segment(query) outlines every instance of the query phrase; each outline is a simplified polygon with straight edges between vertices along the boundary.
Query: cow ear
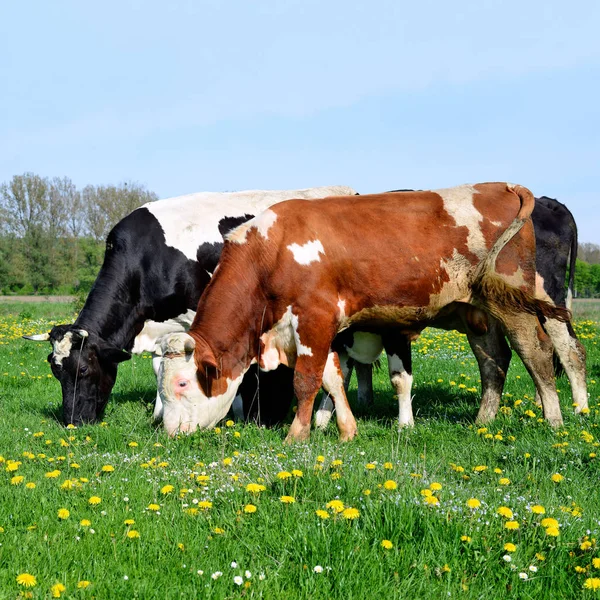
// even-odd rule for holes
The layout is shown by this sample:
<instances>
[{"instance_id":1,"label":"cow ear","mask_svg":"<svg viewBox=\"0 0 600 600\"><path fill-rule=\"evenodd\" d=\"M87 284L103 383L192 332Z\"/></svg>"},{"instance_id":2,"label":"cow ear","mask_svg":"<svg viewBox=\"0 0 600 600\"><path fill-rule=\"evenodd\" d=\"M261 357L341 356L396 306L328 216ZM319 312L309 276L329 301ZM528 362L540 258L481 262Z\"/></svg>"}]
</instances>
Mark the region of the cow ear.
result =
<instances>
[{"instance_id":1,"label":"cow ear","mask_svg":"<svg viewBox=\"0 0 600 600\"><path fill-rule=\"evenodd\" d=\"M97 350L100 359L105 362L116 363L120 363L131 359L131 354L115 347L104 347Z\"/></svg>"},{"instance_id":2,"label":"cow ear","mask_svg":"<svg viewBox=\"0 0 600 600\"><path fill-rule=\"evenodd\" d=\"M240 225L254 218L254 215L244 214L243 216L235 217L225 217L220 220L218 226L219 231L223 238L231 231Z\"/></svg>"}]
</instances>

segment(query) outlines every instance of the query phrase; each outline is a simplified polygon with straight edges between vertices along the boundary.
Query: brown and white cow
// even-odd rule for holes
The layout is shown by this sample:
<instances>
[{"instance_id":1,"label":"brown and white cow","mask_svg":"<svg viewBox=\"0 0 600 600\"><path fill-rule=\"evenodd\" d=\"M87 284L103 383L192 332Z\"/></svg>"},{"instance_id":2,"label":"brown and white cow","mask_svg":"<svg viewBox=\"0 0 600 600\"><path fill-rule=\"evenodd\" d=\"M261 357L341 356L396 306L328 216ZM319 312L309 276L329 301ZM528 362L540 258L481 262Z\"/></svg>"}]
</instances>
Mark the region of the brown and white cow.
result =
<instances>
[{"instance_id":1,"label":"brown and white cow","mask_svg":"<svg viewBox=\"0 0 600 600\"><path fill-rule=\"evenodd\" d=\"M391 324L408 332L422 329L422 325L455 310L458 301L480 307L497 318L534 379L548 421L555 426L562 422L552 369L552 343L539 324L538 314L546 319L568 320L569 312L535 298L535 239L530 217L535 201L529 189L496 182L432 191L329 198L315 201L291 200L277 204L228 234L219 265L199 303L189 334L176 334L166 339L162 354L179 359L165 362L159 380L166 430L171 434L214 426L227 413L245 372L256 362L265 371L284 364L294 368L294 388L299 405L287 439L308 439L314 399L322 384L334 400L341 440L352 439L356 433L356 423L347 402L338 356L330 347L337 332L354 325L371 326Z\"/></svg>"}]
</instances>

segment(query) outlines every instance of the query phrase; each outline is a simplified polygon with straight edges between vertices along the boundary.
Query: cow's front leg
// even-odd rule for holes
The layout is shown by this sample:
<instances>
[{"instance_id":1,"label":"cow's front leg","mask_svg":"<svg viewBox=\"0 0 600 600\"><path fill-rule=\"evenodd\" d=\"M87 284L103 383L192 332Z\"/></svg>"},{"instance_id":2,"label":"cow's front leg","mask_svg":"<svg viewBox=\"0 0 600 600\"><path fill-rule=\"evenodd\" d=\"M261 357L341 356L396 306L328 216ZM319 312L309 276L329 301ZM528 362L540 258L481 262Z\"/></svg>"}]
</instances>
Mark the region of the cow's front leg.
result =
<instances>
[{"instance_id":1,"label":"cow's front leg","mask_svg":"<svg viewBox=\"0 0 600 600\"><path fill-rule=\"evenodd\" d=\"M334 407L333 401L329 393L327 393L322 395L321 402L315 416L315 423L316 427L322 430L326 428L330 421ZM349 386L355 361L345 352L339 351L338 356L339 362L344 379L343 384L347 399L347 393Z\"/></svg>"},{"instance_id":2,"label":"cow's front leg","mask_svg":"<svg viewBox=\"0 0 600 600\"><path fill-rule=\"evenodd\" d=\"M344 373L337 353L332 351L328 356L323 377L323 388L330 394L336 409L337 422L340 434L340 441L348 441L353 439L357 433L357 427L355 419L348 403L344 388Z\"/></svg>"}]
</instances>

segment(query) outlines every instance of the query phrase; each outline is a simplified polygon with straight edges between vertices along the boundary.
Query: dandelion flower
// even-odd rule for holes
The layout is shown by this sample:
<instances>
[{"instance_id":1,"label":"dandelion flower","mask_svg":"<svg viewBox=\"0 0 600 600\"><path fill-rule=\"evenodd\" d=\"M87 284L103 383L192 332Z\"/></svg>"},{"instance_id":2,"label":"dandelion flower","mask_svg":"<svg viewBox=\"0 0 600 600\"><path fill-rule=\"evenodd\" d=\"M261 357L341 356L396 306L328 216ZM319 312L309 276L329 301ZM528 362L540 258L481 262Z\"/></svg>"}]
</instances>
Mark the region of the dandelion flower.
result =
<instances>
[{"instance_id":1,"label":"dandelion flower","mask_svg":"<svg viewBox=\"0 0 600 600\"><path fill-rule=\"evenodd\" d=\"M130 539L135 539L140 538L140 533L136 530L129 530L126 535Z\"/></svg>"},{"instance_id":2,"label":"dandelion flower","mask_svg":"<svg viewBox=\"0 0 600 600\"><path fill-rule=\"evenodd\" d=\"M82 580L78 582L77 587L77 588L82 589L86 589L90 584L91 586L91 582L87 580Z\"/></svg>"},{"instance_id":3,"label":"dandelion flower","mask_svg":"<svg viewBox=\"0 0 600 600\"><path fill-rule=\"evenodd\" d=\"M510 552L515 552L517 548L515 544L511 543L506 543L503 548L504 548L505 551Z\"/></svg>"},{"instance_id":4,"label":"dandelion flower","mask_svg":"<svg viewBox=\"0 0 600 600\"><path fill-rule=\"evenodd\" d=\"M166 485L162 487L160 491L164 495L171 493L174 489L174 486L172 485Z\"/></svg>"},{"instance_id":5,"label":"dandelion flower","mask_svg":"<svg viewBox=\"0 0 600 600\"><path fill-rule=\"evenodd\" d=\"M360 517L360 513L358 509L349 507L349 508L344 509L342 512L342 516L347 519L350 520L354 520Z\"/></svg>"},{"instance_id":6,"label":"dandelion flower","mask_svg":"<svg viewBox=\"0 0 600 600\"><path fill-rule=\"evenodd\" d=\"M365 465L365 469L369 470L373 470L376 469L376 465L373 463L369 463Z\"/></svg>"},{"instance_id":7,"label":"dandelion flower","mask_svg":"<svg viewBox=\"0 0 600 600\"><path fill-rule=\"evenodd\" d=\"M421 495L425 497L432 496L433 494L433 493L431 489L422 489L420 492Z\"/></svg>"},{"instance_id":8,"label":"dandelion flower","mask_svg":"<svg viewBox=\"0 0 600 600\"><path fill-rule=\"evenodd\" d=\"M257 511L257 507L255 505L251 504L248 504L244 506L243 511L248 514L251 514L256 512Z\"/></svg>"},{"instance_id":9,"label":"dandelion flower","mask_svg":"<svg viewBox=\"0 0 600 600\"><path fill-rule=\"evenodd\" d=\"M384 539L383 541L382 539L381 545L383 548L387 550L392 549L393 545L393 544L390 540Z\"/></svg>"},{"instance_id":10,"label":"dandelion flower","mask_svg":"<svg viewBox=\"0 0 600 600\"><path fill-rule=\"evenodd\" d=\"M392 470L393 468L393 463L389 462L385 462L384 465L384 469L388 470Z\"/></svg>"},{"instance_id":11,"label":"dandelion flower","mask_svg":"<svg viewBox=\"0 0 600 600\"><path fill-rule=\"evenodd\" d=\"M160 510L160 505L159 505L155 503L152 503L147 506L147 510L153 511L156 512Z\"/></svg>"},{"instance_id":12,"label":"dandelion flower","mask_svg":"<svg viewBox=\"0 0 600 600\"><path fill-rule=\"evenodd\" d=\"M64 520L68 519L70 515L70 511L69 510L65 508L61 508L60 510L59 508L57 515L59 519Z\"/></svg>"},{"instance_id":13,"label":"dandelion flower","mask_svg":"<svg viewBox=\"0 0 600 600\"><path fill-rule=\"evenodd\" d=\"M429 487L431 489L429 490L438 491L442 489L442 485L440 483L436 482L432 482Z\"/></svg>"},{"instance_id":14,"label":"dandelion flower","mask_svg":"<svg viewBox=\"0 0 600 600\"><path fill-rule=\"evenodd\" d=\"M295 503L295 498L292 496L287 496L285 495L280 497L280 501L285 504L290 504Z\"/></svg>"},{"instance_id":15,"label":"dandelion flower","mask_svg":"<svg viewBox=\"0 0 600 600\"><path fill-rule=\"evenodd\" d=\"M316 462L319 463L323 463L325 461L325 457L321 455L319 455L318 457L317 455Z\"/></svg>"},{"instance_id":16,"label":"dandelion flower","mask_svg":"<svg viewBox=\"0 0 600 600\"><path fill-rule=\"evenodd\" d=\"M112 472L115 470L113 466L111 465L104 465L101 470L103 472L107 473Z\"/></svg>"},{"instance_id":17,"label":"dandelion flower","mask_svg":"<svg viewBox=\"0 0 600 600\"><path fill-rule=\"evenodd\" d=\"M498 483L501 485L505 486L510 485L511 482L509 478L503 477L504 478L500 478Z\"/></svg>"},{"instance_id":18,"label":"dandelion flower","mask_svg":"<svg viewBox=\"0 0 600 600\"><path fill-rule=\"evenodd\" d=\"M24 476L13 476L10 481L11 485L18 485L22 483L24 479Z\"/></svg>"},{"instance_id":19,"label":"dandelion flower","mask_svg":"<svg viewBox=\"0 0 600 600\"><path fill-rule=\"evenodd\" d=\"M290 472L286 471L282 471L277 474L277 478L281 480L284 480L289 478L293 476L292 475Z\"/></svg>"},{"instance_id":20,"label":"dandelion flower","mask_svg":"<svg viewBox=\"0 0 600 600\"><path fill-rule=\"evenodd\" d=\"M554 527L552 526L547 528L546 529L546 535L553 537L558 537L559 535L559 531L558 527Z\"/></svg>"},{"instance_id":21,"label":"dandelion flower","mask_svg":"<svg viewBox=\"0 0 600 600\"><path fill-rule=\"evenodd\" d=\"M397 483L393 480L388 480L384 482L383 487L387 490L396 490L397 488Z\"/></svg>"},{"instance_id":22,"label":"dandelion flower","mask_svg":"<svg viewBox=\"0 0 600 600\"><path fill-rule=\"evenodd\" d=\"M498 508L497 513L498 514L508 519L512 519L513 515L513 513L511 509L507 507L503 506L502 506Z\"/></svg>"},{"instance_id":23,"label":"dandelion flower","mask_svg":"<svg viewBox=\"0 0 600 600\"><path fill-rule=\"evenodd\" d=\"M585 589L596 590L600 589L600 578L589 578L587 579L586 579L583 586Z\"/></svg>"},{"instance_id":24,"label":"dandelion flower","mask_svg":"<svg viewBox=\"0 0 600 600\"><path fill-rule=\"evenodd\" d=\"M551 527L555 527L557 528L561 525L559 523L556 519L548 517L541 520L541 526L545 528Z\"/></svg>"},{"instance_id":25,"label":"dandelion flower","mask_svg":"<svg viewBox=\"0 0 600 600\"><path fill-rule=\"evenodd\" d=\"M557 473L556 473L551 476L551 480L556 483L557 483L561 482L564 478L561 474Z\"/></svg>"},{"instance_id":26,"label":"dandelion flower","mask_svg":"<svg viewBox=\"0 0 600 600\"><path fill-rule=\"evenodd\" d=\"M213 504L211 501L205 501L207 500L203 501L200 501L197 506L199 507L197 508L204 510L208 510L212 508Z\"/></svg>"},{"instance_id":27,"label":"dandelion flower","mask_svg":"<svg viewBox=\"0 0 600 600\"><path fill-rule=\"evenodd\" d=\"M435 506L439 504L439 500L436 496L430 495L432 496L427 496L424 498L424 502L429 505Z\"/></svg>"},{"instance_id":28,"label":"dandelion flower","mask_svg":"<svg viewBox=\"0 0 600 600\"><path fill-rule=\"evenodd\" d=\"M246 491L252 493L257 494L261 492L266 490L266 486L256 483L248 483L246 486Z\"/></svg>"},{"instance_id":29,"label":"dandelion flower","mask_svg":"<svg viewBox=\"0 0 600 600\"><path fill-rule=\"evenodd\" d=\"M227 428L228 427L233 427L234 425L234 421L230 419L231 420L227 420L225 424Z\"/></svg>"},{"instance_id":30,"label":"dandelion flower","mask_svg":"<svg viewBox=\"0 0 600 600\"><path fill-rule=\"evenodd\" d=\"M596 569L600 569L600 558L594 558L592 561L592 566Z\"/></svg>"},{"instance_id":31,"label":"dandelion flower","mask_svg":"<svg viewBox=\"0 0 600 600\"><path fill-rule=\"evenodd\" d=\"M532 506L531 507L531 512L535 514L545 514L545 512L546 512L544 507L540 505L534 505Z\"/></svg>"},{"instance_id":32,"label":"dandelion flower","mask_svg":"<svg viewBox=\"0 0 600 600\"><path fill-rule=\"evenodd\" d=\"M326 510L319 509L315 511L315 512L318 517L324 520L329 518L330 515L329 514Z\"/></svg>"},{"instance_id":33,"label":"dandelion flower","mask_svg":"<svg viewBox=\"0 0 600 600\"><path fill-rule=\"evenodd\" d=\"M62 593L66 591L66 588L62 583L58 582L52 586L51 589L52 597L55 598L60 598L62 594Z\"/></svg>"},{"instance_id":34,"label":"dandelion flower","mask_svg":"<svg viewBox=\"0 0 600 600\"><path fill-rule=\"evenodd\" d=\"M303 473L302 471L298 469L294 469L293 471L292 469L292 474L294 477L299 478L303 477Z\"/></svg>"},{"instance_id":35,"label":"dandelion flower","mask_svg":"<svg viewBox=\"0 0 600 600\"><path fill-rule=\"evenodd\" d=\"M34 489L36 488L36 484L33 482L29 482L25 484L25 487L28 489Z\"/></svg>"},{"instance_id":36,"label":"dandelion flower","mask_svg":"<svg viewBox=\"0 0 600 600\"><path fill-rule=\"evenodd\" d=\"M80 522L80 526L85 527L90 527L91 525L91 521L87 519L82 519Z\"/></svg>"},{"instance_id":37,"label":"dandelion flower","mask_svg":"<svg viewBox=\"0 0 600 600\"><path fill-rule=\"evenodd\" d=\"M336 459L331 462L331 466L334 467L339 467L343 465L343 461L339 459Z\"/></svg>"},{"instance_id":38,"label":"dandelion flower","mask_svg":"<svg viewBox=\"0 0 600 600\"><path fill-rule=\"evenodd\" d=\"M97 496L91 496L88 501L90 505L97 505L101 503L101 498Z\"/></svg>"},{"instance_id":39,"label":"dandelion flower","mask_svg":"<svg viewBox=\"0 0 600 600\"><path fill-rule=\"evenodd\" d=\"M464 535L460 537L461 541L469 543L473 540L472 539L470 536Z\"/></svg>"},{"instance_id":40,"label":"dandelion flower","mask_svg":"<svg viewBox=\"0 0 600 600\"><path fill-rule=\"evenodd\" d=\"M57 478L60 474L61 473L60 470L54 470L50 472L47 472L45 475L46 478Z\"/></svg>"},{"instance_id":41,"label":"dandelion flower","mask_svg":"<svg viewBox=\"0 0 600 600\"><path fill-rule=\"evenodd\" d=\"M481 502L476 498L470 498L466 503L467 506L472 509L476 509L480 507L481 506Z\"/></svg>"},{"instance_id":42,"label":"dandelion flower","mask_svg":"<svg viewBox=\"0 0 600 600\"><path fill-rule=\"evenodd\" d=\"M223 529L219 527L215 527L213 530L213 534L214 533L217 535L221 535L225 533L224 529Z\"/></svg>"},{"instance_id":43,"label":"dandelion flower","mask_svg":"<svg viewBox=\"0 0 600 600\"><path fill-rule=\"evenodd\" d=\"M18 575L16 579L17 583L22 586L27 588L34 587L37 583L36 577L28 573L23 573Z\"/></svg>"},{"instance_id":44,"label":"dandelion flower","mask_svg":"<svg viewBox=\"0 0 600 600\"><path fill-rule=\"evenodd\" d=\"M326 504L326 507L336 513L341 513L344 509L344 505L342 501L340 500L332 500Z\"/></svg>"},{"instance_id":45,"label":"dandelion flower","mask_svg":"<svg viewBox=\"0 0 600 600\"><path fill-rule=\"evenodd\" d=\"M592 544L589 540L585 540L585 541L581 543L580 548L583 551L589 550L592 546Z\"/></svg>"},{"instance_id":46,"label":"dandelion flower","mask_svg":"<svg viewBox=\"0 0 600 600\"><path fill-rule=\"evenodd\" d=\"M519 524L517 521L511 520L512 521L507 521L505 524L505 528L511 530L515 530L519 529Z\"/></svg>"}]
</instances>

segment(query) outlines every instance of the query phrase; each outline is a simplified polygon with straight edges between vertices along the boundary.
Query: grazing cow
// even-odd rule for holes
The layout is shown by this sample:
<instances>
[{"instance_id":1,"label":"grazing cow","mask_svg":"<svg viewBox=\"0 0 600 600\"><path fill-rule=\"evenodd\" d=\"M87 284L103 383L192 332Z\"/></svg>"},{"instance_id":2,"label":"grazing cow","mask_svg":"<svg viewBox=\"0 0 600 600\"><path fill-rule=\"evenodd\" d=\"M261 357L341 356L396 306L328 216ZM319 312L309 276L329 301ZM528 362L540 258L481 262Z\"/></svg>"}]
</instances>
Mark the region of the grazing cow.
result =
<instances>
[{"instance_id":1,"label":"grazing cow","mask_svg":"<svg viewBox=\"0 0 600 600\"><path fill-rule=\"evenodd\" d=\"M102 414L116 379L118 363L129 359L134 340L148 319L161 322L182 315L189 309L194 309L216 266L222 249L222 234L273 204L288 198L319 198L331 195L354 194L354 190L344 185L300 190L278 191L250 191L230 193L200 193L149 203L135 210L117 224L108 235L103 265L83 308L74 324L56 326L48 333L27 337L36 341L48 340L53 348L48 358L53 374L61 382L63 401L63 416L65 423L76 425L97 420Z\"/></svg>"},{"instance_id":2,"label":"grazing cow","mask_svg":"<svg viewBox=\"0 0 600 600\"><path fill-rule=\"evenodd\" d=\"M536 280L538 297L549 299L557 306L571 307L577 249L577 227L572 215L565 205L544 195L536 200L532 216L536 240ZM387 353L390 378L399 401L401 424L410 425L413 421L411 401L412 378L411 339L391 328L384 332L376 331L367 334L358 330L347 330L336 339L333 346L338 352L342 369L348 380L353 366L357 367L359 389L358 400L361 405L372 404L371 372L370 363L377 359L384 347ZM482 400L477 421L484 423L494 418L499 406L511 353L499 324L484 314L475 313L463 307L450 315L432 322L431 326L446 329L454 329L466 334L479 365L482 385ZM555 367L564 365L571 384L576 414L588 407L584 348L577 339L570 323L549 323L555 330L553 338L559 360L555 362ZM330 419L333 404L329 396L323 396L315 421L318 427L325 428ZM567 293L564 287L569 269Z\"/></svg>"},{"instance_id":3,"label":"grazing cow","mask_svg":"<svg viewBox=\"0 0 600 600\"><path fill-rule=\"evenodd\" d=\"M540 326L538 318L567 321L569 312L535 297L535 239L530 217L535 201L529 189L497 183L462 186L441 191L331 198L311 202L292 200L278 204L228 233L218 268L200 301L189 334L175 334L163 340L163 354L172 360L164 361L158 387L164 404L164 424L169 434L214 426L227 412L245 373L254 363L267 372L283 364L294 368L294 389L299 403L287 440L309 438L313 401L321 385L332 395L342 440L353 438L357 428L345 395L338 354L330 349L336 333L351 326L370 327L392 324L409 333L455 309L457 301L480 307L498 319L532 375L543 402L545 417L555 426L563 423L552 371L552 343Z\"/></svg>"}]
</instances>

